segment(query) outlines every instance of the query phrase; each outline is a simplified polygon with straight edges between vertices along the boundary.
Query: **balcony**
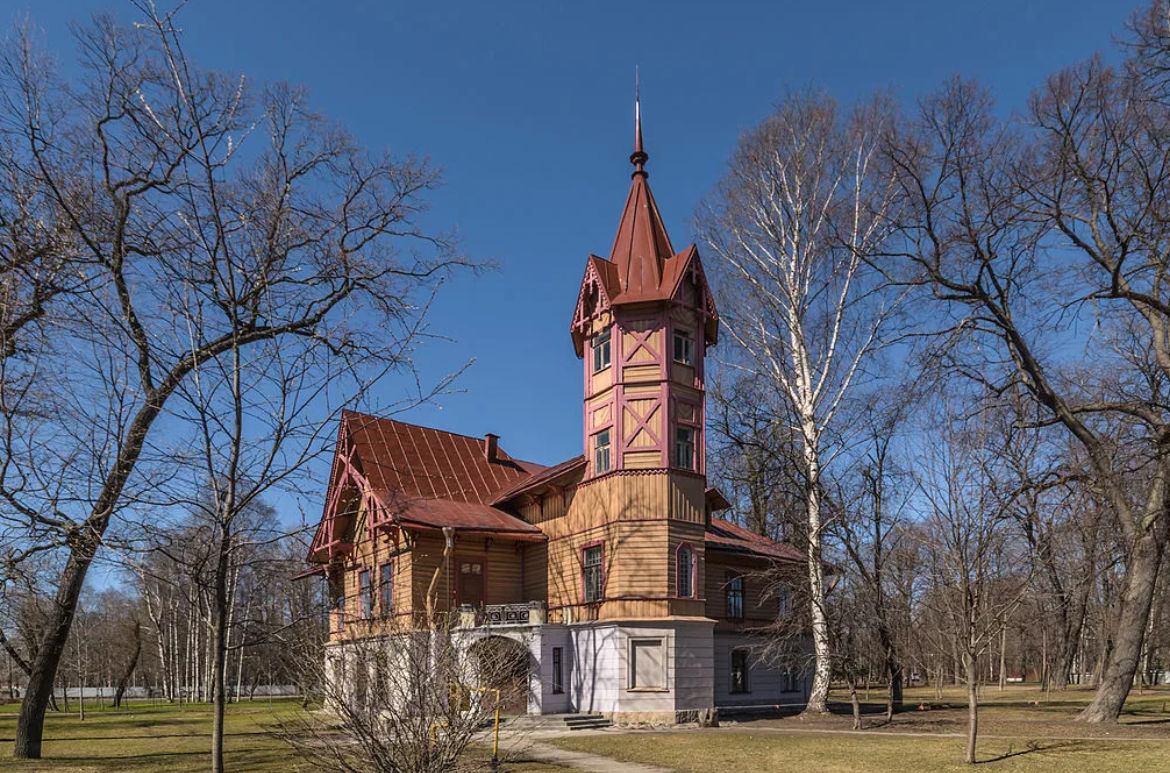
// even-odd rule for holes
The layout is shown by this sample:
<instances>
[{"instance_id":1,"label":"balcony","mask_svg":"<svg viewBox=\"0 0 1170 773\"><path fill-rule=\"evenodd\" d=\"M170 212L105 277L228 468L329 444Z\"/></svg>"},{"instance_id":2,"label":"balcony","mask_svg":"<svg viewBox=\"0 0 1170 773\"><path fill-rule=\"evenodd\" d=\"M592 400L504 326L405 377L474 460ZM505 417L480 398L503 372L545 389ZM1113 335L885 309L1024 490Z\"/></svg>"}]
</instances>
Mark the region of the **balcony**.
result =
<instances>
[{"instance_id":1,"label":"balcony","mask_svg":"<svg viewBox=\"0 0 1170 773\"><path fill-rule=\"evenodd\" d=\"M481 606L463 605L457 608L455 615L456 625L465 628L486 626L543 625L547 620L546 602L541 601L531 601L526 603L486 605Z\"/></svg>"}]
</instances>

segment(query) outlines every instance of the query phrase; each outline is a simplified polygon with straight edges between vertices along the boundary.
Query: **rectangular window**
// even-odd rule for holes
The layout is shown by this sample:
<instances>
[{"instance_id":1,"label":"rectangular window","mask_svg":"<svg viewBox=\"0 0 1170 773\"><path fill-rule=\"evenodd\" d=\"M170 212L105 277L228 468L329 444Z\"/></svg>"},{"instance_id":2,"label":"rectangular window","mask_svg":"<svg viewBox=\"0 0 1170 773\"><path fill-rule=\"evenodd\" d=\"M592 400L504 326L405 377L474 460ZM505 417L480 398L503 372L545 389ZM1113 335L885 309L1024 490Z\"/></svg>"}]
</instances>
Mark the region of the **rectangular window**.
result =
<instances>
[{"instance_id":1,"label":"rectangular window","mask_svg":"<svg viewBox=\"0 0 1170 773\"><path fill-rule=\"evenodd\" d=\"M630 641L629 689L665 689L665 652L662 639L639 639Z\"/></svg>"},{"instance_id":2,"label":"rectangular window","mask_svg":"<svg viewBox=\"0 0 1170 773\"><path fill-rule=\"evenodd\" d=\"M592 343L593 361L593 372L596 373L609 367L611 363L611 331L608 329L595 336Z\"/></svg>"},{"instance_id":3,"label":"rectangular window","mask_svg":"<svg viewBox=\"0 0 1170 773\"><path fill-rule=\"evenodd\" d=\"M695 436L696 432L692 427L676 427L675 457L677 466L683 469L694 470L695 468L694 460Z\"/></svg>"},{"instance_id":4,"label":"rectangular window","mask_svg":"<svg viewBox=\"0 0 1170 773\"><path fill-rule=\"evenodd\" d=\"M742 576L735 575L728 578L726 590L727 617L731 619L743 619L744 615L744 581Z\"/></svg>"},{"instance_id":5,"label":"rectangular window","mask_svg":"<svg viewBox=\"0 0 1170 773\"><path fill-rule=\"evenodd\" d=\"M791 600L790 591L787 586L781 586L778 590L778 620L787 620L791 613Z\"/></svg>"},{"instance_id":6,"label":"rectangular window","mask_svg":"<svg viewBox=\"0 0 1170 773\"><path fill-rule=\"evenodd\" d=\"M390 616L393 612L393 564L388 562L381 565L380 570L380 595L381 613L385 616Z\"/></svg>"},{"instance_id":7,"label":"rectangular window","mask_svg":"<svg viewBox=\"0 0 1170 773\"><path fill-rule=\"evenodd\" d=\"M335 603L337 626L337 630L342 633L345 629L345 596L343 592L337 596Z\"/></svg>"},{"instance_id":8,"label":"rectangular window","mask_svg":"<svg viewBox=\"0 0 1170 773\"><path fill-rule=\"evenodd\" d=\"M604 550L602 545L594 545L583 549L583 579L585 602L590 603L600 601L603 597L604 572L602 563Z\"/></svg>"},{"instance_id":9,"label":"rectangular window","mask_svg":"<svg viewBox=\"0 0 1170 773\"><path fill-rule=\"evenodd\" d=\"M563 678L563 648L559 647L554 647L552 653L552 664L553 668L552 679L552 691L555 695L564 693Z\"/></svg>"},{"instance_id":10,"label":"rectangular window","mask_svg":"<svg viewBox=\"0 0 1170 773\"><path fill-rule=\"evenodd\" d=\"M674 352L673 357L674 361L687 365L693 366L694 362L694 341L692 331L679 329L674 332L673 342L674 346Z\"/></svg>"},{"instance_id":11,"label":"rectangular window","mask_svg":"<svg viewBox=\"0 0 1170 773\"><path fill-rule=\"evenodd\" d=\"M678 557L676 570L677 574L677 588L678 596L682 598L692 598L694 591L694 569L695 565L694 550L687 544L678 549Z\"/></svg>"},{"instance_id":12,"label":"rectangular window","mask_svg":"<svg viewBox=\"0 0 1170 773\"><path fill-rule=\"evenodd\" d=\"M370 574L369 570L361 570L359 574L359 618L366 619L372 616L374 597Z\"/></svg>"},{"instance_id":13,"label":"rectangular window","mask_svg":"<svg viewBox=\"0 0 1170 773\"><path fill-rule=\"evenodd\" d=\"M598 475L606 472L610 470L611 462L611 449L610 430L604 430L595 435L594 450L594 474Z\"/></svg>"},{"instance_id":14,"label":"rectangular window","mask_svg":"<svg viewBox=\"0 0 1170 773\"><path fill-rule=\"evenodd\" d=\"M735 694L740 694L749 692L748 676L748 655L747 650L732 650L731 657L730 693Z\"/></svg>"}]
</instances>

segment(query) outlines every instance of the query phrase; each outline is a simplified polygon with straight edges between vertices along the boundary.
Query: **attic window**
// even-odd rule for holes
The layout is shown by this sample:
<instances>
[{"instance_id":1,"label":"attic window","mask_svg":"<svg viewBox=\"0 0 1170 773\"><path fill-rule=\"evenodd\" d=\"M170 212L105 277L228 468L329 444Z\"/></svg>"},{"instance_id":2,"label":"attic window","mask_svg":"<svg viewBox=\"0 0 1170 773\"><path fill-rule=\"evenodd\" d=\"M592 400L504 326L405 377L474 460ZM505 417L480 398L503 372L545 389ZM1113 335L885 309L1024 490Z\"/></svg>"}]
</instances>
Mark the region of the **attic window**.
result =
<instances>
[{"instance_id":1,"label":"attic window","mask_svg":"<svg viewBox=\"0 0 1170 773\"><path fill-rule=\"evenodd\" d=\"M611 331L607 329L594 337L592 344L593 360L593 372L596 373L609 367L611 363Z\"/></svg>"}]
</instances>

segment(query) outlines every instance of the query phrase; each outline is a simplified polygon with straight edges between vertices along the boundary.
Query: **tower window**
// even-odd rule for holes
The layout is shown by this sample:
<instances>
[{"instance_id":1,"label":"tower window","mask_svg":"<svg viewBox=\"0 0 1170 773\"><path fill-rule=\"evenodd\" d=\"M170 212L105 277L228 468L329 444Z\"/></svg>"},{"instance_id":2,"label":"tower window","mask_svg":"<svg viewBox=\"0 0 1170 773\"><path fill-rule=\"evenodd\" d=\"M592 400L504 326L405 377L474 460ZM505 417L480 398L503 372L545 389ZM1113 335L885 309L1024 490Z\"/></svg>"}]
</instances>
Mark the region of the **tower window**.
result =
<instances>
[{"instance_id":1,"label":"tower window","mask_svg":"<svg viewBox=\"0 0 1170 773\"><path fill-rule=\"evenodd\" d=\"M676 465L682 469L695 470L695 429L681 426L676 428L675 447Z\"/></svg>"},{"instance_id":2,"label":"tower window","mask_svg":"<svg viewBox=\"0 0 1170 773\"><path fill-rule=\"evenodd\" d=\"M603 597L604 574L603 563L604 546L599 544L583 548L583 580L585 603L599 602Z\"/></svg>"},{"instance_id":3,"label":"tower window","mask_svg":"<svg viewBox=\"0 0 1170 773\"><path fill-rule=\"evenodd\" d=\"M600 432L595 435L594 455L594 474L601 474L610 470L611 463L611 456L610 451L611 447L610 434L610 430L607 429Z\"/></svg>"},{"instance_id":4,"label":"tower window","mask_svg":"<svg viewBox=\"0 0 1170 773\"><path fill-rule=\"evenodd\" d=\"M693 548L688 545L683 545L678 549L676 570L677 580L677 595L682 598L691 598L694 594L695 557Z\"/></svg>"},{"instance_id":5,"label":"tower window","mask_svg":"<svg viewBox=\"0 0 1170 773\"><path fill-rule=\"evenodd\" d=\"M673 339L674 352L673 357L674 361L687 365L693 366L694 362L694 338L691 331L683 329L675 329Z\"/></svg>"},{"instance_id":6,"label":"tower window","mask_svg":"<svg viewBox=\"0 0 1170 773\"><path fill-rule=\"evenodd\" d=\"M592 344L593 360L593 372L595 373L609 367L611 363L611 331L607 329L594 337Z\"/></svg>"}]
</instances>

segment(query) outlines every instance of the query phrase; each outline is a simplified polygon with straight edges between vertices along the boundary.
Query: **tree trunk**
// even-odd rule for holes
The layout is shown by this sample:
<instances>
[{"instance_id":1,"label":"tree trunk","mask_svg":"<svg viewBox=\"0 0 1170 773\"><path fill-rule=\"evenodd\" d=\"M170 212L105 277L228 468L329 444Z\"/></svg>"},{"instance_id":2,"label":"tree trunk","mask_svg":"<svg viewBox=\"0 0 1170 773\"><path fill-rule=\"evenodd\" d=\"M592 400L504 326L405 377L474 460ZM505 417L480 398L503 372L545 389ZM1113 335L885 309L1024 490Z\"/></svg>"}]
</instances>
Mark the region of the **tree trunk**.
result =
<instances>
[{"instance_id":1,"label":"tree trunk","mask_svg":"<svg viewBox=\"0 0 1170 773\"><path fill-rule=\"evenodd\" d=\"M61 659L67 644L81 590L96 551L96 541L89 539L80 539L72 550L63 573L54 604L50 609L47 630L34 658L28 680L25 697L22 702L17 724L13 756L18 759L40 759L41 753L45 714L49 704Z\"/></svg>"},{"instance_id":2,"label":"tree trunk","mask_svg":"<svg viewBox=\"0 0 1170 773\"><path fill-rule=\"evenodd\" d=\"M999 682L998 686L1001 691L1006 690L1007 681L1006 670L1006 653L1007 631L1006 626L1001 629L1000 653L999 666Z\"/></svg>"},{"instance_id":3,"label":"tree trunk","mask_svg":"<svg viewBox=\"0 0 1170 773\"><path fill-rule=\"evenodd\" d=\"M976 671L977 665L974 655L969 653L964 653L964 669L966 674L968 711L968 724L965 762L973 765L976 761L976 749L978 729L978 702L977 675Z\"/></svg>"},{"instance_id":4,"label":"tree trunk","mask_svg":"<svg viewBox=\"0 0 1170 773\"><path fill-rule=\"evenodd\" d=\"M1143 641L1164 549L1164 540L1161 524L1156 524L1138 538L1131 553L1130 562L1124 577L1117 625L1114 629L1113 643L1102 671L1101 679L1093 700L1077 718L1081 721L1100 723L1116 723L1133 683L1142 649Z\"/></svg>"},{"instance_id":5,"label":"tree trunk","mask_svg":"<svg viewBox=\"0 0 1170 773\"><path fill-rule=\"evenodd\" d=\"M808 540L807 555L811 614L811 628L814 652L814 671L812 685L807 705L803 713L811 715L828 713L827 704L831 678L831 658L828 621L825 606L824 570L822 562L822 531L819 482L820 462L815 442L815 431L810 420L806 420L804 451L804 459L808 476L807 495Z\"/></svg>"},{"instance_id":6,"label":"tree trunk","mask_svg":"<svg viewBox=\"0 0 1170 773\"><path fill-rule=\"evenodd\" d=\"M850 681L850 695L853 717L853 730L860 730L862 726L860 706L857 693L856 681Z\"/></svg>"},{"instance_id":7,"label":"tree trunk","mask_svg":"<svg viewBox=\"0 0 1170 773\"><path fill-rule=\"evenodd\" d=\"M120 708L128 684L137 666L140 656L142 647L141 636L141 624L136 621L134 631L134 648L128 665L118 681L113 699L113 704L114 708Z\"/></svg>"}]
</instances>

